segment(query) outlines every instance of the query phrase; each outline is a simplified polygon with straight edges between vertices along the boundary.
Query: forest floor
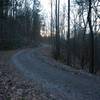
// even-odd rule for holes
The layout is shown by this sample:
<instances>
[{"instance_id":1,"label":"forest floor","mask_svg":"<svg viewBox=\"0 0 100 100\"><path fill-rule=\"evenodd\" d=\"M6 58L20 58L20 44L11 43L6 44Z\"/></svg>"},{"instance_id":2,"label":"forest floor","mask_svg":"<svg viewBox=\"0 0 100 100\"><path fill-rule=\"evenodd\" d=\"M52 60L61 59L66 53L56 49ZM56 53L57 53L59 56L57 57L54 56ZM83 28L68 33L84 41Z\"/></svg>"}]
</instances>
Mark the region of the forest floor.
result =
<instances>
[{"instance_id":1,"label":"forest floor","mask_svg":"<svg viewBox=\"0 0 100 100\"><path fill-rule=\"evenodd\" d=\"M12 55L13 55L20 51L21 50L12 50L8 51L0 51L0 100L49 100L50 97L51 98L50 95L45 92L43 92L42 89L35 84L38 84L33 81L25 79L21 74L17 71L15 66L9 63L11 59ZM53 99L50 99L51 100Z\"/></svg>"},{"instance_id":2,"label":"forest floor","mask_svg":"<svg viewBox=\"0 0 100 100\"><path fill-rule=\"evenodd\" d=\"M52 57L50 49L47 45L43 45L45 46L33 49L28 49L9 51L0 51L0 100L100 100L100 77L98 76L92 75L83 71L79 70L76 70L59 62L55 61Z\"/></svg>"}]
</instances>

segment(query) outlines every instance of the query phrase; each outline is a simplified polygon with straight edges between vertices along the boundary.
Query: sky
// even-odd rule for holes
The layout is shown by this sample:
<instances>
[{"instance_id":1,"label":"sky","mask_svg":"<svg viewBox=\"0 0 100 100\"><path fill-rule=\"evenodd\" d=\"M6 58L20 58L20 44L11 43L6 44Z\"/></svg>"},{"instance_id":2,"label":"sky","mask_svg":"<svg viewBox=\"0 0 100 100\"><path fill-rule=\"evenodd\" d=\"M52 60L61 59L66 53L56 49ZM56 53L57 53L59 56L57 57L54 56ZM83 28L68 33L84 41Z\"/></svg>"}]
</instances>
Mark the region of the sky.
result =
<instances>
[{"instance_id":1,"label":"sky","mask_svg":"<svg viewBox=\"0 0 100 100\"><path fill-rule=\"evenodd\" d=\"M44 17L45 19L46 26L50 32L50 27L51 19L50 21L51 17L51 0L39 0L40 1L40 5L41 13ZM73 20L74 22L73 18L74 19L78 12L78 6L73 3L74 0L71 0L71 4L70 2L71 6L71 27L73 27L73 22L74 24ZM60 0L60 21L62 17L61 18L62 14L61 12L63 12L63 6L65 3L66 7L66 22L65 20L66 24L66 29L67 27L67 13L68 7L67 9L68 4L68 0ZM55 1L56 0L52 0L53 1L53 5L55 8L55 3L54 5ZM79 20L79 18L78 18L74 21L78 22ZM32 4L31 1L34 1L32 0L27 0L31 2L29 3ZM55 10L53 10L54 12L55 14ZM98 21L99 22L100 24L100 21ZM31 6L32 6L33 5L31 5Z\"/></svg>"},{"instance_id":2,"label":"sky","mask_svg":"<svg viewBox=\"0 0 100 100\"><path fill-rule=\"evenodd\" d=\"M47 10L48 9L50 9L50 0L40 0L42 7Z\"/></svg>"},{"instance_id":3,"label":"sky","mask_svg":"<svg viewBox=\"0 0 100 100\"><path fill-rule=\"evenodd\" d=\"M50 15L51 11L51 0L40 0L42 8L42 10L48 14L48 17ZM65 2L67 6L67 1L69 0L60 0L60 5L63 5ZM52 0L53 2L54 5L55 0ZM73 0L71 0L71 1L72 1Z\"/></svg>"},{"instance_id":4,"label":"sky","mask_svg":"<svg viewBox=\"0 0 100 100\"><path fill-rule=\"evenodd\" d=\"M45 18L47 17L48 18L50 19L51 16L51 0L39 0L40 1L40 5L41 5L41 14L43 14L45 16ZM60 0L60 12L63 9L63 5L66 4L66 8L68 6L68 0ZM32 8L32 0L28 0L30 3ZM53 3L53 6L55 6L55 0L52 0ZM72 2L73 0L71 0L71 6L73 3ZM67 9L67 8L66 9Z\"/></svg>"},{"instance_id":5,"label":"sky","mask_svg":"<svg viewBox=\"0 0 100 100\"><path fill-rule=\"evenodd\" d=\"M41 7L41 9L42 7L41 12L45 18L46 24L47 25L49 26L47 26L49 30L50 28L50 23L51 19L50 21L51 17L51 0L40 0ZM63 6L65 3L66 7L66 14L67 16L67 12L68 0L60 0L60 12L64 11L63 10ZM52 0L53 4L54 7L55 5L55 0ZM73 2L72 1L74 0L71 0L71 7L72 9ZM60 17L60 21L61 19L62 14ZM55 14L55 10L53 10L54 12ZM75 7L74 10L72 11L75 11ZM72 15L71 14L71 16L72 16ZM67 18L67 17L66 16L66 18Z\"/></svg>"}]
</instances>

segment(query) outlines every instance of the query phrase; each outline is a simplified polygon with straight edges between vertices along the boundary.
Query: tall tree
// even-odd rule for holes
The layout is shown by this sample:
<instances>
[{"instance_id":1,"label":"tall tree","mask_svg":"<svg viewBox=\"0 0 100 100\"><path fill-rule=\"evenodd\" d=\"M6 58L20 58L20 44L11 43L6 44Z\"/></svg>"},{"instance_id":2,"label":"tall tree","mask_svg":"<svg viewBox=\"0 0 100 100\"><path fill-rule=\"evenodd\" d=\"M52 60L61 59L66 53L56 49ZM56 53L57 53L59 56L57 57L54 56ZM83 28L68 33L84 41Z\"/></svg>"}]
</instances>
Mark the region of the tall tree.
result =
<instances>
[{"instance_id":1,"label":"tall tree","mask_svg":"<svg viewBox=\"0 0 100 100\"><path fill-rule=\"evenodd\" d=\"M40 17L39 13L40 11L39 7L40 3L38 0L33 0L33 29L34 39L36 42L38 38L39 41L40 35Z\"/></svg>"},{"instance_id":2,"label":"tall tree","mask_svg":"<svg viewBox=\"0 0 100 100\"><path fill-rule=\"evenodd\" d=\"M91 21L92 13L92 0L89 0L89 7L88 16L88 20L90 31L90 43L91 41L90 46L90 61L89 72L94 73L95 69L94 71L94 36L92 26L92 19Z\"/></svg>"},{"instance_id":3,"label":"tall tree","mask_svg":"<svg viewBox=\"0 0 100 100\"><path fill-rule=\"evenodd\" d=\"M0 18L2 18L3 14L3 8L4 4L3 6L3 0L0 0Z\"/></svg>"},{"instance_id":4,"label":"tall tree","mask_svg":"<svg viewBox=\"0 0 100 100\"><path fill-rule=\"evenodd\" d=\"M55 57L57 60L60 55L60 40L59 27L59 10L60 4L60 0L56 0L56 10L55 8L56 12L56 50L55 54L56 53Z\"/></svg>"},{"instance_id":5,"label":"tall tree","mask_svg":"<svg viewBox=\"0 0 100 100\"><path fill-rule=\"evenodd\" d=\"M51 1L51 41L52 43L53 33L53 7L52 0Z\"/></svg>"},{"instance_id":6,"label":"tall tree","mask_svg":"<svg viewBox=\"0 0 100 100\"><path fill-rule=\"evenodd\" d=\"M69 61L71 61L70 56L71 56L70 53L70 0L68 0L68 27L67 40L67 63L69 66L71 62Z\"/></svg>"}]
</instances>

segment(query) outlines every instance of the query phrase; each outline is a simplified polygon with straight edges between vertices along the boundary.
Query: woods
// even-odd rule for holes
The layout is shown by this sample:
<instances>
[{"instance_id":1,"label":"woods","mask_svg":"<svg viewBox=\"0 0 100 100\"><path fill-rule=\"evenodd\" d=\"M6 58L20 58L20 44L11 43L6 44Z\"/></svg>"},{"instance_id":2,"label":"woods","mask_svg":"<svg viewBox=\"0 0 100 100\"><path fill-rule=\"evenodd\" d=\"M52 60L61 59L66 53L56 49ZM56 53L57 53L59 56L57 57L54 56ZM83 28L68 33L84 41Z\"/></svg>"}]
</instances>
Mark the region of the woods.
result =
<instances>
[{"instance_id":1,"label":"woods","mask_svg":"<svg viewBox=\"0 0 100 100\"><path fill-rule=\"evenodd\" d=\"M40 43L46 39L49 40L52 46L52 51L53 55L56 60L60 60L66 64L81 69L88 71L92 73L96 73L100 68L99 69L100 56L99 58L100 52L99 54L100 47L99 43L100 39L100 1L98 0L70 0L66 1L56 0L52 0L48 1L50 6L50 10L49 8L47 9L48 13L41 11L43 10L41 4L44 2L37 0L0 0L0 49L19 48L23 47L36 45Z\"/></svg>"},{"instance_id":2,"label":"woods","mask_svg":"<svg viewBox=\"0 0 100 100\"><path fill-rule=\"evenodd\" d=\"M100 0L0 0L0 100L100 100Z\"/></svg>"},{"instance_id":3,"label":"woods","mask_svg":"<svg viewBox=\"0 0 100 100\"><path fill-rule=\"evenodd\" d=\"M33 7L30 8L30 3L26 0L1 0L0 3L0 46L1 44L0 48L10 48L15 47L13 48L21 47L25 45L31 45L32 40L33 41L37 41L37 36L39 39L40 35L40 25L41 21L40 23L39 6L39 1L35 0L30 2L33 3ZM34 45L33 43L32 45Z\"/></svg>"},{"instance_id":4,"label":"woods","mask_svg":"<svg viewBox=\"0 0 100 100\"><path fill-rule=\"evenodd\" d=\"M86 70L87 70L91 73L96 73L98 68L99 69L100 69L97 63L97 62L99 63L97 59L100 59L100 58L96 58L96 55L100 55L98 51L97 53L97 45L98 43L96 39L99 35L100 31L100 25L99 20L100 22L99 14L100 8L100 4L99 0L74 0L72 1L68 0L68 2L64 2L63 6L58 3L62 1L56 0L54 1L50 1L53 2L52 5L56 4L55 8L53 8L51 9L51 13L53 20L51 20L51 22L52 24L55 19L55 30L53 33L57 32L56 33L54 40L55 40L54 45L55 43L56 50L54 54L55 58L60 60L67 64L68 65ZM56 13L54 15L54 11L55 9ZM53 24L51 27L52 30L53 26ZM98 50L100 50L99 47ZM64 28L61 28L62 27ZM99 46L100 48L100 45Z\"/></svg>"}]
</instances>

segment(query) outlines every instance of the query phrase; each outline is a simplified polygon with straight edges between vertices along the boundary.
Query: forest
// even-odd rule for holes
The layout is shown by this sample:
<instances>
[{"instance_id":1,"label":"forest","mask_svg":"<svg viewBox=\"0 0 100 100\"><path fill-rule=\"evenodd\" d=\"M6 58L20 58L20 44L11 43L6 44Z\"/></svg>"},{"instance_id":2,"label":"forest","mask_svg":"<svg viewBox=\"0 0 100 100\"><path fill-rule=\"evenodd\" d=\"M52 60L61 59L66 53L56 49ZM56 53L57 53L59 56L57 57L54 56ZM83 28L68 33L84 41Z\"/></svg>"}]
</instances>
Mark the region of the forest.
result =
<instances>
[{"instance_id":1,"label":"forest","mask_svg":"<svg viewBox=\"0 0 100 100\"><path fill-rule=\"evenodd\" d=\"M0 0L0 100L100 100L100 0Z\"/></svg>"},{"instance_id":2,"label":"forest","mask_svg":"<svg viewBox=\"0 0 100 100\"><path fill-rule=\"evenodd\" d=\"M100 47L99 43L100 41L100 34L99 36L100 30L100 18L99 14L100 10L100 1L98 0L74 0L74 4L70 4L72 3L71 0L68 0L67 4L69 5L64 4L63 8L62 6L63 12L61 13L59 9L60 7L60 0L56 0L55 11L56 11L54 15L53 12L54 7L53 9L52 5L53 7L54 3L51 4L51 12L52 10L51 17L51 34L56 33L56 35L52 37L54 41L54 55L56 59L60 59L68 65L81 68L87 70L91 73L96 73L99 69L99 64L100 60L99 55L100 55L99 51ZM74 10L73 8L74 5ZM51 1L53 2L55 1ZM72 17L73 15L73 19ZM66 24L67 21L67 25ZM66 28L67 27L67 30Z\"/></svg>"},{"instance_id":3,"label":"forest","mask_svg":"<svg viewBox=\"0 0 100 100\"><path fill-rule=\"evenodd\" d=\"M0 47L1 49L18 48L30 45L30 46L38 44L43 39L40 34L41 30L43 34L50 33L50 35L45 38L44 37L44 41L47 37L47 40L51 42L50 43L52 46L53 56L54 54L55 59L59 59L63 61L65 64L87 70L92 73L96 73L99 69L100 71L99 65L100 59L99 55L100 47L99 43L100 39L100 4L99 0L74 0L73 2L69 0L65 4L65 1L61 6L61 1L59 0L55 0L53 1L51 0L51 5L50 3L51 9L51 13L50 18L48 18L49 22L50 23L46 22L45 14L41 13L41 6L40 1L36 0L31 0L30 2L27 0L0 0ZM73 11L73 7L75 8Z\"/></svg>"}]
</instances>

